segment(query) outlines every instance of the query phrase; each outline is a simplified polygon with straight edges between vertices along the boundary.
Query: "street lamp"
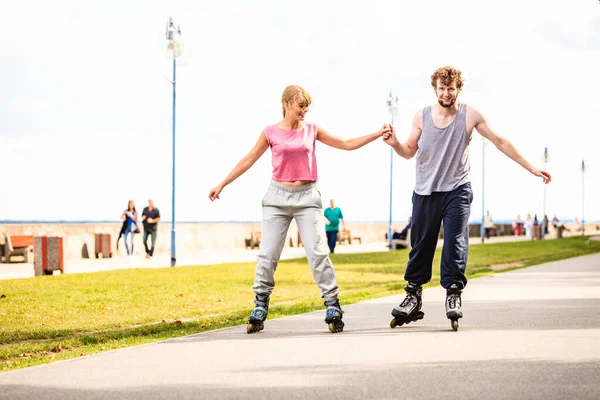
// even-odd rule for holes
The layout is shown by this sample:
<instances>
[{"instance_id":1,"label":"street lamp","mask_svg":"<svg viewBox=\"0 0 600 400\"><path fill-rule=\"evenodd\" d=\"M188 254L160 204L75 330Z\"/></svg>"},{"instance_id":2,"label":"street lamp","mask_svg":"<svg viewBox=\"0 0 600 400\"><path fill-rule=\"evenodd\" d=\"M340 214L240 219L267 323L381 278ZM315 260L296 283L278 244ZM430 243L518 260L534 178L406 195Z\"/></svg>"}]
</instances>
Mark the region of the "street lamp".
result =
<instances>
[{"instance_id":1,"label":"street lamp","mask_svg":"<svg viewBox=\"0 0 600 400\"><path fill-rule=\"evenodd\" d=\"M176 121L176 71L177 59L183 52L183 44L180 26L175 27L172 18L169 18L166 29L166 40L168 41L167 50L167 58L172 59L173 61L173 80L166 79L172 84L173 91L172 114L172 210L171 249L171 261L170 265L173 267L176 263L175 224L175 181L176 139L175 131Z\"/></svg>"},{"instance_id":2,"label":"street lamp","mask_svg":"<svg viewBox=\"0 0 600 400\"><path fill-rule=\"evenodd\" d=\"M543 211L543 215L542 220L543 218L542 231L542 238L544 237L547 230L546 206L546 186L548 186L544 182L544 192ZM547 147L545 147L544 152L544 170L547 171L547 165L549 156Z\"/></svg>"},{"instance_id":3,"label":"street lamp","mask_svg":"<svg viewBox=\"0 0 600 400\"><path fill-rule=\"evenodd\" d=\"M393 148L390 147L390 185L389 194L390 198L389 203L389 218L388 235L389 249L393 251L392 242L392 205L393 183ZM393 96L392 92L390 92L387 102L392 126L394 123L394 119L397 115L399 106L398 96Z\"/></svg>"},{"instance_id":4,"label":"street lamp","mask_svg":"<svg viewBox=\"0 0 600 400\"><path fill-rule=\"evenodd\" d=\"M481 236L481 243L483 244L485 240L485 229L484 225L485 219L485 190L484 192L485 184L485 138L482 137L482 214L480 234Z\"/></svg>"},{"instance_id":5,"label":"street lamp","mask_svg":"<svg viewBox=\"0 0 600 400\"><path fill-rule=\"evenodd\" d=\"M584 207L584 174L586 170L585 160L582 160L581 166L582 176L582 197L581 199L582 203L581 208L582 206L582 218L581 222L582 226L582 236L585 235L585 228Z\"/></svg>"}]
</instances>

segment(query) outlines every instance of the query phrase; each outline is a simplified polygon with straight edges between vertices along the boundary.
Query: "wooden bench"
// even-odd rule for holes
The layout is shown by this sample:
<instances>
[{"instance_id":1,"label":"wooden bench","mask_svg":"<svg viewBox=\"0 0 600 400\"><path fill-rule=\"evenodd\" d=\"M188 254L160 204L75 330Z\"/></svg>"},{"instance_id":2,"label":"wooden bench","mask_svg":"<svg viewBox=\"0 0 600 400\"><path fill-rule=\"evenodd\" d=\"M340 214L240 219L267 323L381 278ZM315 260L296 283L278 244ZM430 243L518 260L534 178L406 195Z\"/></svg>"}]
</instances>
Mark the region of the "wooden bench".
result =
<instances>
[{"instance_id":1,"label":"wooden bench","mask_svg":"<svg viewBox=\"0 0 600 400\"><path fill-rule=\"evenodd\" d=\"M261 235L261 231L254 231L250 232L250 238L245 238L245 244L246 248L252 248L250 249L258 248L260 247Z\"/></svg>"},{"instance_id":2,"label":"wooden bench","mask_svg":"<svg viewBox=\"0 0 600 400\"><path fill-rule=\"evenodd\" d=\"M349 230L343 230L338 232L337 239L337 243L339 244L343 244L343 242L348 241L348 244L352 244L352 240L358 241L360 245L361 243L362 245L362 238L359 236L352 236ZM297 247L303 246L303 245L300 234L298 231L297 236Z\"/></svg>"},{"instance_id":3,"label":"wooden bench","mask_svg":"<svg viewBox=\"0 0 600 400\"><path fill-rule=\"evenodd\" d=\"M33 240L33 235L30 236L26 235L11 235L10 238L13 248L17 249L18 248L33 248L34 238Z\"/></svg>"},{"instance_id":4,"label":"wooden bench","mask_svg":"<svg viewBox=\"0 0 600 400\"><path fill-rule=\"evenodd\" d=\"M392 245L391 250L408 249L412 248L411 247L411 241L410 236L411 230L408 230L407 234L406 239L392 239ZM384 236L386 241L389 241L387 231ZM386 247L390 248L389 243Z\"/></svg>"},{"instance_id":5,"label":"wooden bench","mask_svg":"<svg viewBox=\"0 0 600 400\"><path fill-rule=\"evenodd\" d=\"M11 263L11 258L15 256L21 256L24 258L23 262L27 263L29 260L29 254L33 249L33 236L23 235L12 235L4 234L4 257L7 263Z\"/></svg>"},{"instance_id":6,"label":"wooden bench","mask_svg":"<svg viewBox=\"0 0 600 400\"><path fill-rule=\"evenodd\" d=\"M344 230L340 230L338 233L337 240L338 244L343 244L346 240L350 246L351 245L353 240L358 241L360 245L361 243L362 245L362 238L359 236L352 236L350 230L346 229Z\"/></svg>"},{"instance_id":7,"label":"wooden bench","mask_svg":"<svg viewBox=\"0 0 600 400\"><path fill-rule=\"evenodd\" d=\"M410 235L411 231L409 230L407 234L406 239L392 239L392 250L397 250L407 248L405 249L410 249L411 247L411 242Z\"/></svg>"}]
</instances>

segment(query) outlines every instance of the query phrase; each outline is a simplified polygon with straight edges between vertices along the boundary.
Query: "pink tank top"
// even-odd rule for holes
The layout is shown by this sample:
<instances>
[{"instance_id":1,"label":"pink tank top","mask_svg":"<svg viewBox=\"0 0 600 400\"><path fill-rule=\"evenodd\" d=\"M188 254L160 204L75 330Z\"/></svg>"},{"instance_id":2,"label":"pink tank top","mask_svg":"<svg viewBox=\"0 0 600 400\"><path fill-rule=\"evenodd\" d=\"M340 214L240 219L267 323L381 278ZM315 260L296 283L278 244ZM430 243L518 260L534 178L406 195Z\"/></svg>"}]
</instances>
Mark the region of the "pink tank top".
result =
<instances>
[{"instance_id":1,"label":"pink tank top","mask_svg":"<svg viewBox=\"0 0 600 400\"><path fill-rule=\"evenodd\" d=\"M272 155L273 174L272 179L278 181L295 181L300 180L313 181L317 181L317 165L315 151L315 145L317 134L317 125L312 123L305 123L302 128L295 130L286 130L281 128L276 125L267 126L264 130L265 135L271 149Z\"/></svg>"}]
</instances>

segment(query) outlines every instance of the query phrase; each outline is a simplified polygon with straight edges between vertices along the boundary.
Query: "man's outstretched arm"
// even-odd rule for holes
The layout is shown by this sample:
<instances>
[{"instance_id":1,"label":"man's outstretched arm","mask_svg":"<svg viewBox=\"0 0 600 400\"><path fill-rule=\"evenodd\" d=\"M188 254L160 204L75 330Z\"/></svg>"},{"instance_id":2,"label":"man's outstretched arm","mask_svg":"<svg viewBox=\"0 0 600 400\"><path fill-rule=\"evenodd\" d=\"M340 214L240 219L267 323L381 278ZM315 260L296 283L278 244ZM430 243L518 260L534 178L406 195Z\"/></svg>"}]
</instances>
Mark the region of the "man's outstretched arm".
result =
<instances>
[{"instance_id":1,"label":"man's outstretched arm","mask_svg":"<svg viewBox=\"0 0 600 400\"><path fill-rule=\"evenodd\" d=\"M494 144L496 148L534 175L542 178L545 183L550 183L551 179L550 174L531 165L519 152L511 142L494 131L489 125L486 119L479 111L474 109L471 106L471 110L475 113L475 123L474 128L485 138L489 140Z\"/></svg>"}]
</instances>

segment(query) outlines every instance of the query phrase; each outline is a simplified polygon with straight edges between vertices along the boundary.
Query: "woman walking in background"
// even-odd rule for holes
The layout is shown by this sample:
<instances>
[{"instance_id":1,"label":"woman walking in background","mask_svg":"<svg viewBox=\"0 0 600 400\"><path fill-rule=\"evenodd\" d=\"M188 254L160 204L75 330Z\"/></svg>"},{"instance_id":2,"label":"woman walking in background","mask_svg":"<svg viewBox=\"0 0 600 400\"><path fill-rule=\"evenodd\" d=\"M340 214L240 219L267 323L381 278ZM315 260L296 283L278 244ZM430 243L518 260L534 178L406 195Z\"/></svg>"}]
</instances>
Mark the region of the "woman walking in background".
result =
<instances>
[{"instance_id":1,"label":"woman walking in background","mask_svg":"<svg viewBox=\"0 0 600 400\"><path fill-rule=\"evenodd\" d=\"M126 250L128 256L134 255L134 236L136 232L137 228L137 223L138 217L134 202L132 199L128 203L127 209L122 213L121 219L127 223L124 235L124 241ZM128 244L128 237L131 236L131 250Z\"/></svg>"},{"instance_id":2,"label":"woman walking in background","mask_svg":"<svg viewBox=\"0 0 600 400\"><path fill-rule=\"evenodd\" d=\"M339 291L325 236L322 199L317 184L316 140L335 148L345 150L357 149L390 132L389 126L385 125L375 133L351 139L342 139L331 134L316 124L303 122L313 99L301 86L292 85L285 88L281 99L283 119L275 124L265 127L251 151L240 161L223 181L209 192L209 199L214 202L225 187L245 172L271 147L273 171L271 183L263 199L262 235L253 288L255 295L255 307L248 319L247 333L262 331L268 311L269 300L275 285L274 276L291 221L295 219L315 281L320 288L326 309L325 321L332 333L343 331L342 312L338 298Z\"/></svg>"},{"instance_id":3,"label":"woman walking in background","mask_svg":"<svg viewBox=\"0 0 600 400\"><path fill-rule=\"evenodd\" d=\"M512 227L513 225L514 234L515 236L519 236L522 234L523 226L524 225L520 215L517 215L516 219L513 222Z\"/></svg>"}]
</instances>

